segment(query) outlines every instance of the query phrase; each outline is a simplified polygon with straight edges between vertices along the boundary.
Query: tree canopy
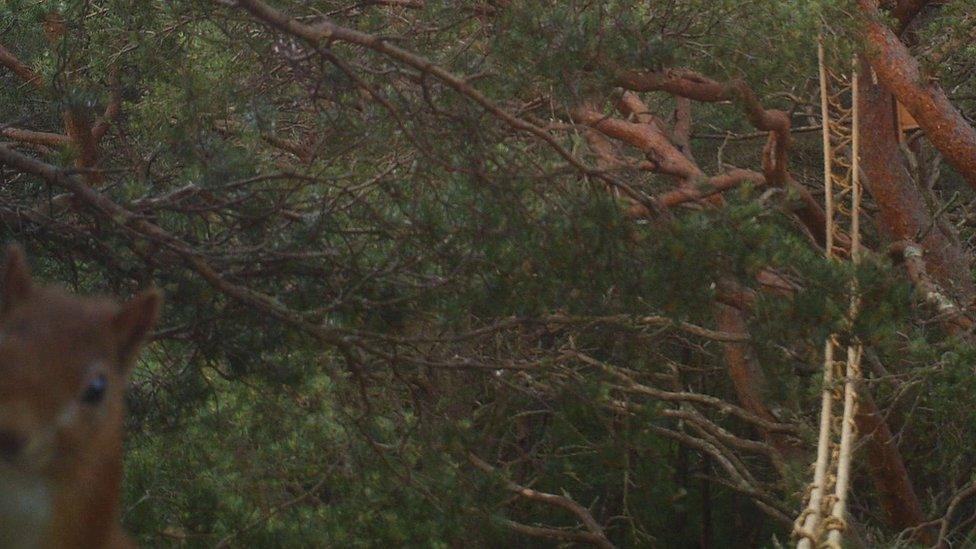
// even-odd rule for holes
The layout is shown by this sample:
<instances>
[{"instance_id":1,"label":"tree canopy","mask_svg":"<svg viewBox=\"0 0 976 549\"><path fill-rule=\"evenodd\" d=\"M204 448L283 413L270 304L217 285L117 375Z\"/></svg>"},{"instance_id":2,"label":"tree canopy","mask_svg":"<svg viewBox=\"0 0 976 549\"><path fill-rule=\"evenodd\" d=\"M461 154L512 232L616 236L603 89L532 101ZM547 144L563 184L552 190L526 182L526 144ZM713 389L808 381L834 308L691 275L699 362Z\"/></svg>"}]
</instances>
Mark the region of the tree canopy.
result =
<instances>
[{"instance_id":1,"label":"tree canopy","mask_svg":"<svg viewBox=\"0 0 976 549\"><path fill-rule=\"evenodd\" d=\"M167 295L162 324L131 381L123 523L146 546L401 546L594 545L602 547L752 547L788 544L809 483L817 439L824 340L831 334L865 345L847 539L854 546L963 546L976 542L976 438L973 251L976 237L976 2L708 0L603 1L547 0L7 0L0 8L0 224L4 239L22 242L42 276L87 293L126 295L153 284ZM817 44L822 35L830 66L859 73L864 260L827 260ZM851 281L859 290L861 309L849 316ZM899 105L919 126L903 133Z\"/></svg>"}]
</instances>

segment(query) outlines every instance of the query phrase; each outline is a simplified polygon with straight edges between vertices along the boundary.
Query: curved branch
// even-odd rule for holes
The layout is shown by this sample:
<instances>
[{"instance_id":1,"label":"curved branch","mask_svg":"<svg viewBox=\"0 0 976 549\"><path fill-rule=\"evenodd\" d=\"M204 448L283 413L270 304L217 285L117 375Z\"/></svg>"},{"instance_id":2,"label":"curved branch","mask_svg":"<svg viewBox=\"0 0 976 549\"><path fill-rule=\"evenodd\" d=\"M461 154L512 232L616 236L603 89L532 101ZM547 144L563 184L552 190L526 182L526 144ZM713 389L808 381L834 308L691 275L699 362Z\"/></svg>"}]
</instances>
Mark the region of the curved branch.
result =
<instances>
[{"instance_id":1,"label":"curved branch","mask_svg":"<svg viewBox=\"0 0 976 549\"><path fill-rule=\"evenodd\" d=\"M648 425L647 430L674 440L689 447L693 448L709 456L725 470L729 477L723 484L732 489L750 497L754 503L783 525L792 525L793 523L780 504L763 492L752 486L740 475L733 465L716 446L708 441L679 432L654 425Z\"/></svg>"},{"instance_id":2,"label":"curved branch","mask_svg":"<svg viewBox=\"0 0 976 549\"><path fill-rule=\"evenodd\" d=\"M941 524L938 538L934 547L942 548L949 546L947 540L952 518L957 509L963 501L973 496L976 492L976 481L974 481L955 494L948 506L944 515L938 522Z\"/></svg>"},{"instance_id":3,"label":"curved branch","mask_svg":"<svg viewBox=\"0 0 976 549\"><path fill-rule=\"evenodd\" d=\"M739 101L751 124L758 129L766 131L789 132L790 121L786 112L775 109L765 109L752 89L742 80L734 80L724 83L718 82L696 72L685 69L666 69L658 71L627 71L618 76L617 84L626 89L634 91L664 91L673 95L702 102Z\"/></svg>"},{"instance_id":4,"label":"curved branch","mask_svg":"<svg viewBox=\"0 0 976 549\"><path fill-rule=\"evenodd\" d=\"M516 483L506 478L503 482L506 489L520 496L530 500L537 501L562 508L570 512L580 520L594 537L588 541L600 547L607 548L615 547L605 536L603 529L595 520L589 510L571 498L534 490ZM467 453L468 460L476 467L486 473L491 474L496 473L496 468L481 459L472 453Z\"/></svg>"},{"instance_id":5,"label":"curved branch","mask_svg":"<svg viewBox=\"0 0 976 549\"><path fill-rule=\"evenodd\" d=\"M750 123L759 130L769 132L769 140L763 156L763 171L768 183L778 186L786 186L800 198L801 206L797 216L821 245L825 242L824 227L825 215L820 204L805 187L798 183L789 173L788 151L792 141L790 116L782 110L764 108L753 90L742 79L722 83L690 70L674 68L656 71L623 71L617 78L617 84L626 89L636 91L664 91L677 97L703 102L735 102L740 105Z\"/></svg>"},{"instance_id":6,"label":"curved branch","mask_svg":"<svg viewBox=\"0 0 976 549\"><path fill-rule=\"evenodd\" d=\"M623 88L635 91L664 91L671 94L702 102L710 102L729 101L733 99L729 86L706 77L696 72L684 69L667 69L659 71L625 71L617 77L617 84Z\"/></svg>"},{"instance_id":7,"label":"curved branch","mask_svg":"<svg viewBox=\"0 0 976 549\"><path fill-rule=\"evenodd\" d=\"M665 91L677 97L705 102L735 101L740 104L750 123L759 130L771 132L775 137L770 140L773 162L768 164L768 174L771 178L771 183L781 185L787 182L787 153L791 140L791 122L787 113L777 109L765 109L752 89L742 80L735 80L725 83L721 83L689 70L679 69L668 69L661 71L631 71L623 73L618 79L618 84L628 89L636 91Z\"/></svg>"},{"instance_id":8,"label":"curved branch","mask_svg":"<svg viewBox=\"0 0 976 549\"><path fill-rule=\"evenodd\" d=\"M748 182L758 186L765 185L767 179L760 173L750 170L736 168L722 174L708 178L695 187L681 188L656 196L655 200L661 207L672 207L686 202L697 201L720 193Z\"/></svg>"},{"instance_id":9,"label":"curved branch","mask_svg":"<svg viewBox=\"0 0 976 549\"><path fill-rule=\"evenodd\" d=\"M674 176L686 182L693 179L704 177L704 173L674 146L664 134L648 124L631 122L606 116L592 104L584 104L573 109L570 114L574 121L594 128L608 136L624 142L642 151L655 166L658 172Z\"/></svg>"}]
</instances>

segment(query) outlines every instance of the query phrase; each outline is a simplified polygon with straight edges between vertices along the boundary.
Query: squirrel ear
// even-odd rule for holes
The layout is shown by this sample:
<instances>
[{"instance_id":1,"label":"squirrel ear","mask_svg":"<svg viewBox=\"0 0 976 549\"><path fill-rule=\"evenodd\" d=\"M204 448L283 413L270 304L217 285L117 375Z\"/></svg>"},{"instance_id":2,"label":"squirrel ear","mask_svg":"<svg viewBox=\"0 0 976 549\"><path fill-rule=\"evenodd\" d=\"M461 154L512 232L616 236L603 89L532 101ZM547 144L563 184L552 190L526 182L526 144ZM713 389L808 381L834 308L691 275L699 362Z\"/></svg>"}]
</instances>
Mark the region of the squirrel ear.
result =
<instances>
[{"instance_id":1,"label":"squirrel ear","mask_svg":"<svg viewBox=\"0 0 976 549\"><path fill-rule=\"evenodd\" d=\"M121 306L120 310L114 315L111 321L112 328L117 335L119 344L118 351L122 365L127 368L130 366L135 356L148 334L155 324L162 304L162 295L157 289L149 289L137 295Z\"/></svg>"},{"instance_id":2,"label":"squirrel ear","mask_svg":"<svg viewBox=\"0 0 976 549\"><path fill-rule=\"evenodd\" d=\"M12 244L7 247L5 265L3 271L2 302L0 302L0 314L5 314L28 297L32 290L33 284L30 272L23 249L18 244Z\"/></svg>"}]
</instances>

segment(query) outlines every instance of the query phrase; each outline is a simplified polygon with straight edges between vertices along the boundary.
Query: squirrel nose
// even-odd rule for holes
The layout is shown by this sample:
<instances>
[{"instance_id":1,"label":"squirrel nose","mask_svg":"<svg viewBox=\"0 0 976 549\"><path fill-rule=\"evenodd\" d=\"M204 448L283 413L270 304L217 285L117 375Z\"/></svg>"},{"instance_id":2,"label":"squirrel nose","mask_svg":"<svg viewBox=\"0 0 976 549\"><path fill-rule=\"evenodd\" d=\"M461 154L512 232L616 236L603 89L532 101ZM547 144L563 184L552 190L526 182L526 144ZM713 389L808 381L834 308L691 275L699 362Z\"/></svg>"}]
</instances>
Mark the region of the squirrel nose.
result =
<instances>
[{"instance_id":1,"label":"squirrel nose","mask_svg":"<svg viewBox=\"0 0 976 549\"><path fill-rule=\"evenodd\" d=\"M26 437L16 432L8 430L0 430L0 458L6 461L14 461L19 457L26 443Z\"/></svg>"}]
</instances>

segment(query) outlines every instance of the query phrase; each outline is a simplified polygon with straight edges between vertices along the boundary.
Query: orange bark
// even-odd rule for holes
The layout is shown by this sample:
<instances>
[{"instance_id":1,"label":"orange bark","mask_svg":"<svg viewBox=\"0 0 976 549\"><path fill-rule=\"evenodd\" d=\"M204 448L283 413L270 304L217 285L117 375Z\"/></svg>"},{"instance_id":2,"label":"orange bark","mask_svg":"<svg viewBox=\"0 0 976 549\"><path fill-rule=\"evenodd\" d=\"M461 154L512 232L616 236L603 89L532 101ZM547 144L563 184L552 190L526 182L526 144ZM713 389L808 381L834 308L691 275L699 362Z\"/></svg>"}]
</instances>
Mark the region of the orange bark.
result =
<instances>
[{"instance_id":1,"label":"orange bark","mask_svg":"<svg viewBox=\"0 0 976 549\"><path fill-rule=\"evenodd\" d=\"M722 344L724 357L738 400L743 407L761 418L770 422L780 422L766 404L763 395L766 384L764 373L750 354L748 344L736 342L726 342ZM715 309L716 322L718 330L738 333L747 333L747 327L741 310L716 302ZM781 456L788 457L797 453L798 448L789 437L783 434L765 431L761 434L774 447Z\"/></svg>"},{"instance_id":2,"label":"orange bark","mask_svg":"<svg viewBox=\"0 0 976 549\"><path fill-rule=\"evenodd\" d=\"M76 167L87 170L94 168L98 160L98 147L91 130L91 123L85 113L78 110L69 109L64 112L64 121L67 133L76 149L78 155L75 162ZM103 180L102 174L98 172L86 171L85 178L88 183L97 183Z\"/></svg>"},{"instance_id":3,"label":"orange bark","mask_svg":"<svg viewBox=\"0 0 976 549\"><path fill-rule=\"evenodd\" d=\"M928 138L954 168L976 189L976 128L972 127L950 101L947 95L936 80L923 74L918 62L911 54L908 48L882 20L875 0L858 0L859 5L864 16L864 51L881 84L893 94L918 123Z\"/></svg>"},{"instance_id":4,"label":"orange bark","mask_svg":"<svg viewBox=\"0 0 976 549\"><path fill-rule=\"evenodd\" d=\"M976 289L969 273L970 258L964 252L952 228L931 218L922 194L909 175L898 141L893 100L888 90L872 82L869 70L862 70L859 84L861 101L859 105L861 133L872 137L862 141L861 164L865 178L864 184L879 208L880 227L893 240L915 241L918 236L928 231L920 244L924 249L926 270L936 282L961 304L968 305L976 294Z\"/></svg>"},{"instance_id":5,"label":"orange bark","mask_svg":"<svg viewBox=\"0 0 976 549\"><path fill-rule=\"evenodd\" d=\"M858 410L855 419L860 436L868 441L866 445L869 465L868 470L881 503L888 523L896 528L903 530L917 526L926 520L921 505L912 485L908 473L893 436L876 405L869 391L862 389L859 393ZM916 532L916 540L930 546L933 542L932 532L924 529Z\"/></svg>"},{"instance_id":6,"label":"orange bark","mask_svg":"<svg viewBox=\"0 0 976 549\"><path fill-rule=\"evenodd\" d=\"M770 132L770 139L764 152L763 171L769 185L786 186L800 198L800 206L795 214L822 246L825 242L824 227L825 215L819 203L808 190L793 179L789 172L788 153L791 142L791 122L787 113L776 109L765 109L751 88L743 81L739 80L723 83L713 80L693 71L682 69L668 69L660 71L625 71L618 76L617 83L626 89L637 91L664 91L676 97L704 102L735 101L741 106L751 124L758 129Z\"/></svg>"},{"instance_id":7,"label":"orange bark","mask_svg":"<svg viewBox=\"0 0 976 549\"><path fill-rule=\"evenodd\" d=\"M862 61L859 84L860 131L872 139L862 140L860 163L865 177L863 183L879 208L879 227L889 238L911 240L935 223L927 211L922 194L909 175L900 149L893 98L887 90L872 82L869 71ZM903 460L890 432L868 391L862 390L857 418L858 430L867 440L869 471L889 524L897 529L913 528L926 520ZM972 298L974 290L968 271L968 260L951 228L936 225L921 242L926 251L925 262L928 270L944 288L951 289L957 298ZM922 542L927 534L920 532Z\"/></svg>"}]
</instances>

